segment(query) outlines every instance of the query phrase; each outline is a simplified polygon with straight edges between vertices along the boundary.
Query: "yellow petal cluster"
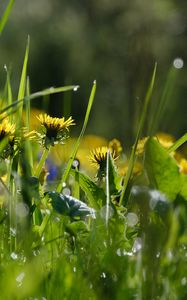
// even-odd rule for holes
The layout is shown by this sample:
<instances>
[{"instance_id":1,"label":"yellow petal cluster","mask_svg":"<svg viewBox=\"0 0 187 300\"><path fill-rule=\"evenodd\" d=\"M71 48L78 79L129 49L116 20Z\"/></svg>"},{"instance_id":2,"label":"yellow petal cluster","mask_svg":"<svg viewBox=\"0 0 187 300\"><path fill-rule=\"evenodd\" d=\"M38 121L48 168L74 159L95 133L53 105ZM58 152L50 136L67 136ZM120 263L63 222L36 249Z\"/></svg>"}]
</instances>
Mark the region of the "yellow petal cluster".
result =
<instances>
[{"instance_id":1,"label":"yellow petal cluster","mask_svg":"<svg viewBox=\"0 0 187 300\"><path fill-rule=\"evenodd\" d=\"M74 120L70 116L66 121L64 117L62 118L52 117L48 115L45 113L46 114L41 114L36 118L39 120L41 124L45 126L46 129L53 129L59 131L64 130L62 129L66 129L68 130L70 125L75 125Z\"/></svg>"},{"instance_id":2,"label":"yellow petal cluster","mask_svg":"<svg viewBox=\"0 0 187 300\"><path fill-rule=\"evenodd\" d=\"M103 147L99 147L95 149L90 152L90 157L89 157L92 164L99 166L103 165L104 164L106 165L107 154L110 149L108 147L104 146ZM115 152L116 151L111 151L111 152L112 157L115 161L118 157Z\"/></svg>"}]
</instances>

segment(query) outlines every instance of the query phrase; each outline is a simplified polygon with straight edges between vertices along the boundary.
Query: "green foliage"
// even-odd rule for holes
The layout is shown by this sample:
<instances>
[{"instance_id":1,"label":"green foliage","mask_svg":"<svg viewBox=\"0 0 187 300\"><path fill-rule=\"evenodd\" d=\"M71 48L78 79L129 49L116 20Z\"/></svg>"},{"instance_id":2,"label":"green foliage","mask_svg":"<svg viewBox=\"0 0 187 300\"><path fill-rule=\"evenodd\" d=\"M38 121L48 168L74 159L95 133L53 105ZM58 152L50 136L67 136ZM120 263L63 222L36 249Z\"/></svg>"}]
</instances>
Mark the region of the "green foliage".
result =
<instances>
[{"instance_id":1,"label":"green foliage","mask_svg":"<svg viewBox=\"0 0 187 300\"><path fill-rule=\"evenodd\" d=\"M135 141L128 161L128 153L123 154L118 158L113 158L111 149L106 147L104 151L96 151L97 176L89 177L84 169L80 170L72 164L75 159L88 123L96 89L96 82L93 84L81 132L74 145L73 151L69 152L67 166L63 159L57 167L48 155L51 149L42 149L38 139L32 139L30 102L35 98L77 89L74 85L57 88L51 88L34 94L30 93L29 82L27 75L27 66L29 47L28 42L24 61L19 90L18 100L12 102L13 96L8 70L5 88L5 102L1 105L0 144L1 171L0 188L0 286L2 300L17 299L88 299L92 300L107 299L186 299L186 289L187 217L187 175L182 173L180 163L171 152L178 149L186 140L186 134L168 149L165 149L155 137L148 138L145 147L142 151L144 166L140 176L133 172L137 157L136 150L144 127L155 80L156 66L146 95ZM59 127L58 118L53 118L50 122L46 119L44 126L48 126L51 136ZM48 178L54 171L52 167L59 168L56 177L49 182ZM22 129L22 115L26 107L26 128ZM7 151L7 145L12 145L11 151ZM123 176L117 170L122 166ZM123 171L128 163L127 172Z\"/></svg>"},{"instance_id":2,"label":"green foliage","mask_svg":"<svg viewBox=\"0 0 187 300\"><path fill-rule=\"evenodd\" d=\"M82 173L72 169L70 174L75 178L76 175L78 175L78 178L80 187L84 192L85 193L88 200L88 203L93 207L98 209L99 208L103 206L106 202L106 195L103 189L97 186L97 184L93 181L86 175Z\"/></svg>"},{"instance_id":3,"label":"green foliage","mask_svg":"<svg viewBox=\"0 0 187 300\"><path fill-rule=\"evenodd\" d=\"M6 24L8 20L8 18L11 12L13 4L14 4L14 0L10 0L2 17L0 20L0 35L1 35Z\"/></svg>"},{"instance_id":4,"label":"green foliage","mask_svg":"<svg viewBox=\"0 0 187 300\"><path fill-rule=\"evenodd\" d=\"M181 185L180 184L180 178L179 169L176 162L168 153L157 141L152 138L148 140L146 144L145 159L145 166L150 183L152 188L158 189L166 195L170 200L174 200L180 192Z\"/></svg>"}]
</instances>

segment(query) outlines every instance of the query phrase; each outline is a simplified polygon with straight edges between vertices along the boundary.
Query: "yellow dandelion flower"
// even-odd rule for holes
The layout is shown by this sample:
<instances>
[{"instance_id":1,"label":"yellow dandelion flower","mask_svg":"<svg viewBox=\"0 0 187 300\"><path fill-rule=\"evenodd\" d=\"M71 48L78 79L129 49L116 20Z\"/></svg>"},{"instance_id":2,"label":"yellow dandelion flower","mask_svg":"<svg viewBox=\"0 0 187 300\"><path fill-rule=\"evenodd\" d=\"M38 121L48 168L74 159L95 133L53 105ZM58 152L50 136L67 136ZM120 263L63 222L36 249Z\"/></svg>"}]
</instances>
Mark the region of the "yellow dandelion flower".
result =
<instances>
[{"instance_id":1,"label":"yellow dandelion flower","mask_svg":"<svg viewBox=\"0 0 187 300\"><path fill-rule=\"evenodd\" d=\"M159 133L158 134L157 132L156 137L158 141L163 147L167 149L171 147L174 143L175 141L175 139L172 135L161 132Z\"/></svg>"},{"instance_id":2,"label":"yellow dandelion flower","mask_svg":"<svg viewBox=\"0 0 187 300\"><path fill-rule=\"evenodd\" d=\"M143 165L140 163L142 162L136 161L133 168L132 174L133 176L137 176L141 174L143 170ZM128 162L124 162L126 163L122 165L122 164L118 166L119 173L121 176L125 176L127 174L128 168Z\"/></svg>"},{"instance_id":3,"label":"yellow dandelion flower","mask_svg":"<svg viewBox=\"0 0 187 300\"><path fill-rule=\"evenodd\" d=\"M118 157L115 152L116 151L111 151L108 147L106 147L102 146L104 147L99 147L91 151L90 154L89 159L93 166L97 166L98 172L97 177L101 179L102 178L106 176L106 170L107 154L109 150L110 150L111 155L114 160L116 160Z\"/></svg>"},{"instance_id":4,"label":"yellow dandelion flower","mask_svg":"<svg viewBox=\"0 0 187 300\"><path fill-rule=\"evenodd\" d=\"M109 149L111 149L111 151L116 153L117 157L118 156L122 153L123 149L121 144L119 140L115 139L114 139L110 141L109 144Z\"/></svg>"},{"instance_id":5,"label":"yellow dandelion flower","mask_svg":"<svg viewBox=\"0 0 187 300\"><path fill-rule=\"evenodd\" d=\"M15 126L14 124L10 124L7 119L4 119L0 125L0 141L4 140L2 139L9 136L14 135L15 131Z\"/></svg>"},{"instance_id":6,"label":"yellow dandelion flower","mask_svg":"<svg viewBox=\"0 0 187 300\"><path fill-rule=\"evenodd\" d=\"M40 124L44 127L44 131L45 130L43 135L38 134L42 140L42 143L47 149L49 145L50 145L54 146L55 144L62 143L67 138L68 138L69 127L73 125L75 125L74 120L70 116L66 121L64 117L62 118L60 118L52 117L46 114L40 114L37 118L40 122Z\"/></svg>"},{"instance_id":7,"label":"yellow dandelion flower","mask_svg":"<svg viewBox=\"0 0 187 300\"><path fill-rule=\"evenodd\" d=\"M179 163L178 166L179 164L179 169L181 173L187 174L187 160L184 158L182 158Z\"/></svg>"},{"instance_id":8,"label":"yellow dandelion flower","mask_svg":"<svg viewBox=\"0 0 187 300\"><path fill-rule=\"evenodd\" d=\"M90 152L90 157L89 157L91 162L93 165L97 165L99 167L103 166L102 165L106 166L106 162L108 150L111 150L107 147L103 146L104 147L99 147L95 149ZM116 151L111 151L111 154L114 160L116 160L118 157L115 152Z\"/></svg>"},{"instance_id":9,"label":"yellow dandelion flower","mask_svg":"<svg viewBox=\"0 0 187 300\"><path fill-rule=\"evenodd\" d=\"M4 119L0 125L0 142L2 142L5 138L7 139L7 143L5 147L2 152L1 151L0 157L4 159L9 157L9 156L13 157L15 151L14 147L16 143L15 140L15 125L10 123L9 122L7 119Z\"/></svg>"},{"instance_id":10,"label":"yellow dandelion flower","mask_svg":"<svg viewBox=\"0 0 187 300\"><path fill-rule=\"evenodd\" d=\"M139 155L143 154L145 145L148 139L148 137L143 137L145 138L140 139L138 142L136 150L136 154Z\"/></svg>"},{"instance_id":11,"label":"yellow dandelion flower","mask_svg":"<svg viewBox=\"0 0 187 300\"><path fill-rule=\"evenodd\" d=\"M153 138L159 142L161 146L165 148L166 149L170 148L174 143L175 140L173 136L172 135L160 132L161 133L157 133ZM139 155L143 154L145 146L146 143L149 137L145 137L139 140L137 145L136 154Z\"/></svg>"}]
</instances>

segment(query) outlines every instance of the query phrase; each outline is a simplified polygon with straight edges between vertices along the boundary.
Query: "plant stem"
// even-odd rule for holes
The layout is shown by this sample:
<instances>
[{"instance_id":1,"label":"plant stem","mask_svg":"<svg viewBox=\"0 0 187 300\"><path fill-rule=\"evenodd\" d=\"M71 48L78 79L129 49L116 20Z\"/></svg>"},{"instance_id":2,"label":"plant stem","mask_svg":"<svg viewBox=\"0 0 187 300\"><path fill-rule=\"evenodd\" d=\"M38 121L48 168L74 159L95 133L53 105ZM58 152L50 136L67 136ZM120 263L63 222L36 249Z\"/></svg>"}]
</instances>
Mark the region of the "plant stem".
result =
<instances>
[{"instance_id":1,"label":"plant stem","mask_svg":"<svg viewBox=\"0 0 187 300\"><path fill-rule=\"evenodd\" d=\"M39 177L42 170L42 168L49 153L50 149L50 148L47 149L46 147L45 150L44 150L38 165L36 169L35 176L38 177Z\"/></svg>"}]
</instances>

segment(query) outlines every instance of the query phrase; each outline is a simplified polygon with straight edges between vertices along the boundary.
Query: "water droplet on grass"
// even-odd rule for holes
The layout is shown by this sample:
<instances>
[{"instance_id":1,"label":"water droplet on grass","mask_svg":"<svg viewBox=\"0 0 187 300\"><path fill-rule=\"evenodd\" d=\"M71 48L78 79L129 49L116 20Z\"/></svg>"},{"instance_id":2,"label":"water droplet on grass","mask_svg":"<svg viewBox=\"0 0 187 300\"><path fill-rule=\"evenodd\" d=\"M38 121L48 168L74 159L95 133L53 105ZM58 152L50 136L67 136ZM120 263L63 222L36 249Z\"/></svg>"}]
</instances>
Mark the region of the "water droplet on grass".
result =
<instances>
[{"instance_id":1,"label":"water droplet on grass","mask_svg":"<svg viewBox=\"0 0 187 300\"><path fill-rule=\"evenodd\" d=\"M24 277L25 277L25 273L23 272L21 272L16 278L17 284L18 282L18 287L20 287L22 285Z\"/></svg>"},{"instance_id":2,"label":"water droplet on grass","mask_svg":"<svg viewBox=\"0 0 187 300\"><path fill-rule=\"evenodd\" d=\"M67 188L64 188L62 193L64 194L62 195L68 196L66 195L70 196L71 194L71 190L70 189L66 187Z\"/></svg>"},{"instance_id":3,"label":"water droplet on grass","mask_svg":"<svg viewBox=\"0 0 187 300\"><path fill-rule=\"evenodd\" d=\"M102 278L106 278L106 274L103 272L100 277Z\"/></svg>"},{"instance_id":4,"label":"water droplet on grass","mask_svg":"<svg viewBox=\"0 0 187 300\"><path fill-rule=\"evenodd\" d=\"M66 187L66 182L63 182L62 184L62 188Z\"/></svg>"},{"instance_id":5,"label":"water droplet on grass","mask_svg":"<svg viewBox=\"0 0 187 300\"><path fill-rule=\"evenodd\" d=\"M16 215L21 218L22 218L26 217L29 213L29 207L24 203L21 202L17 204L16 207Z\"/></svg>"},{"instance_id":6,"label":"water droplet on grass","mask_svg":"<svg viewBox=\"0 0 187 300\"><path fill-rule=\"evenodd\" d=\"M11 226L10 231L11 236L15 237L16 235L16 228L12 228Z\"/></svg>"},{"instance_id":7,"label":"water droplet on grass","mask_svg":"<svg viewBox=\"0 0 187 300\"><path fill-rule=\"evenodd\" d=\"M181 280L181 285L184 286L187 284L187 278L185 277L184 276Z\"/></svg>"},{"instance_id":8,"label":"water droplet on grass","mask_svg":"<svg viewBox=\"0 0 187 300\"><path fill-rule=\"evenodd\" d=\"M79 88L78 84L77 86L74 87L73 90L75 93Z\"/></svg>"},{"instance_id":9,"label":"water droplet on grass","mask_svg":"<svg viewBox=\"0 0 187 300\"><path fill-rule=\"evenodd\" d=\"M138 222L138 216L134 213L128 213L126 217L126 221L128 226L131 227L135 226Z\"/></svg>"},{"instance_id":10,"label":"water droplet on grass","mask_svg":"<svg viewBox=\"0 0 187 300\"><path fill-rule=\"evenodd\" d=\"M13 251L10 255L13 260L17 260L18 258L18 254L14 252Z\"/></svg>"},{"instance_id":11,"label":"water droplet on grass","mask_svg":"<svg viewBox=\"0 0 187 300\"><path fill-rule=\"evenodd\" d=\"M108 218L111 218L113 216L114 212L113 208L110 206L106 207L108 206L103 206L100 210L100 215L104 220L106 217L106 212L108 208Z\"/></svg>"},{"instance_id":12,"label":"water droplet on grass","mask_svg":"<svg viewBox=\"0 0 187 300\"><path fill-rule=\"evenodd\" d=\"M139 252L142 248L142 239L138 237L137 237L134 242L133 248L132 249L133 253L135 253Z\"/></svg>"},{"instance_id":13,"label":"water droplet on grass","mask_svg":"<svg viewBox=\"0 0 187 300\"><path fill-rule=\"evenodd\" d=\"M177 69L179 69L183 68L184 64L184 62L182 58L175 58L173 62L173 66Z\"/></svg>"}]
</instances>

